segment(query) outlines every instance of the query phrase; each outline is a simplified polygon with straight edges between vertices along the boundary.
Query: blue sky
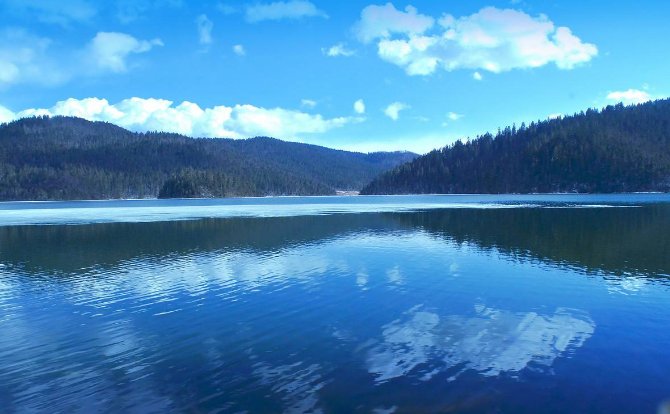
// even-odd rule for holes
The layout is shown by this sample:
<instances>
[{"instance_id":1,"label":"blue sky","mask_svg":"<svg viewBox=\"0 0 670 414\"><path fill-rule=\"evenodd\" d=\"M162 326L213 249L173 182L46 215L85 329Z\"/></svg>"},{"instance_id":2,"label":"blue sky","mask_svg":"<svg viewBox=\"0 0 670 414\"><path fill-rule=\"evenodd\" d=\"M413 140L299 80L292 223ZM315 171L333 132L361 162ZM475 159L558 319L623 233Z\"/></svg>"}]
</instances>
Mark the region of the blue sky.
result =
<instances>
[{"instance_id":1,"label":"blue sky","mask_svg":"<svg viewBox=\"0 0 670 414\"><path fill-rule=\"evenodd\" d=\"M670 2L524 1L396 1L392 2L304 0L277 1L94 0L0 0L0 122L35 114L65 114L112 122L133 130L168 130L194 136L221 136L239 138L264 135L339 148L363 151L406 149L421 153L498 128L623 101L630 104L667 96L670 90L667 74Z\"/></svg>"}]
</instances>

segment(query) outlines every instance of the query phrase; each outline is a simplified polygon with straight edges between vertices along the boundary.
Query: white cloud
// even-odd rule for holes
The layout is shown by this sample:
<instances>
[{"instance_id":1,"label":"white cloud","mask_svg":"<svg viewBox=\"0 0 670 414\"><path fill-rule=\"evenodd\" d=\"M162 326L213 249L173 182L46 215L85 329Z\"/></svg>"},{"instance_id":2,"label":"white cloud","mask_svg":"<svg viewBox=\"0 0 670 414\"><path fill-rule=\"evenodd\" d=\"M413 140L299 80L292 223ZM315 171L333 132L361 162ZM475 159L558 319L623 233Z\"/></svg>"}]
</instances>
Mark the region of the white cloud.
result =
<instances>
[{"instance_id":1,"label":"white cloud","mask_svg":"<svg viewBox=\"0 0 670 414\"><path fill-rule=\"evenodd\" d=\"M324 11L320 10L311 2L302 0L293 0L289 1L280 1L269 3L258 3L247 7L245 13L245 20L250 23L255 23L268 20L299 19L306 17L319 17L328 18L328 16Z\"/></svg>"},{"instance_id":2,"label":"white cloud","mask_svg":"<svg viewBox=\"0 0 670 414\"><path fill-rule=\"evenodd\" d=\"M72 98L59 102L50 109L29 109L14 113L0 106L0 120L4 121L37 115L54 115L75 116L95 121L106 121L134 131L160 131L173 132L196 137L219 137L242 138L257 136L270 136L285 139L295 139L302 134L323 133L350 123L361 122L362 118L344 117L325 119L319 114L313 115L299 111L280 108L267 109L250 105L220 106L202 109L197 104L185 101L175 107L172 101L161 99L144 99L134 97L111 105L107 100L95 98L77 99Z\"/></svg>"},{"instance_id":3,"label":"white cloud","mask_svg":"<svg viewBox=\"0 0 670 414\"><path fill-rule=\"evenodd\" d=\"M322 54L333 57L342 56L348 57L354 55L355 55L356 51L352 50L346 48L343 43L338 43L340 44L334 45L327 49L322 47Z\"/></svg>"},{"instance_id":4,"label":"white cloud","mask_svg":"<svg viewBox=\"0 0 670 414\"><path fill-rule=\"evenodd\" d=\"M317 102L313 100L307 99L302 99L301 101L301 105L305 107L314 108L317 104Z\"/></svg>"},{"instance_id":5,"label":"white cloud","mask_svg":"<svg viewBox=\"0 0 670 414\"><path fill-rule=\"evenodd\" d=\"M0 123L4 123L9 122L15 119L16 119L16 114L15 114L11 111L8 109L2 106L0 106Z\"/></svg>"},{"instance_id":6,"label":"white cloud","mask_svg":"<svg viewBox=\"0 0 670 414\"><path fill-rule=\"evenodd\" d=\"M646 102L651 100L654 98L648 92L639 90L631 89L625 91L618 91L612 92L607 95L607 99L618 102L622 102L626 104L638 104Z\"/></svg>"},{"instance_id":7,"label":"white cloud","mask_svg":"<svg viewBox=\"0 0 670 414\"><path fill-rule=\"evenodd\" d=\"M405 12L399 11L390 3L384 6L368 6L361 12L361 18L354 27L358 38L365 43L377 40L378 54L382 59L404 68L408 75L430 75L440 68L448 71L460 69L486 70L495 73L514 69L539 67L551 63L562 69L571 69L592 59L598 52L595 45L584 43L566 27L557 27L544 15L533 17L520 11L487 7L472 15L457 19L445 13L437 22L431 17L419 14L415 8L408 7ZM435 29L434 34L424 34L430 29Z\"/></svg>"},{"instance_id":8,"label":"white cloud","mask_svg":"<svg viewBox=\"0 0 670 414\"><path fill-rule=\"evenodd\" d=\"M549 119L551 120L555 119L559 119L563 117L563 114L561 113L557 113L549 115Z\"/></svg>"},{"instance_id":9,"label":"white cloud","mask_svg":"<svg viewBox=\"0 0 670 414\"><path fill-rule=\"evenodd\" d=\"M455 121L460 119L461 118L465 116L463 115L457 114L453 112L448 112L447 115L447 117L451 120Z\"/></svg>"},{"instance_id":10,"label":"white cloud","mask_svg":"<svg viewBox=\"0 0 670 414\"><path fill-rule=\"evenodd\" d=\"M384 113L389 117L395 121L399 118L399 112L403 110L405 110L411 108L410 106L400 102L394 102L384 109Z\"/></svg>"},{"instance_id":11,"label":"white cloud","mask_svg":"<svg viewBox=\"0 0 670 414\"><path fill-rule=\"evenodd\" d=\"M365 110L365 105L363 100L361 98L354 103L354 111L358 114L364 114Z\"/></svg>"},{"instance_id":12,"label":"white cloud","mask_svg":"<svg viewBox=\"0 0 670 414\"><path fill-rule=\"evenodd\" d=\"M98 32L94 39L90 43L88 52L91 60L99 69L119 73L127 71L127 64L126 60L128 55L142 53L150 51L154 47L163 45L162 41L158 38L151 40L139 40L128 34L113 32Z\"/></svg>"},{"instance_id":13,"label":"white cloud","mask_svg":"<svg viewBox=\"0 0 670 414\"><path fill-rule=\"evenodd\" d=\"M479 81L483 80L483 76L478 72L474 72L473 77L475 80Z\"/></svg>"},{"instance_id":14,"label":"white cloud","mask_svg":"<svg viewBox=\"0 0 670 414\"><path fill-rule=\"evenodd\" d=\"M66 50L58 49L59 44L48 38L36 36L24 30L16 29L7 29L0 32L0 87L24 83L51 85L60 84L79 76L94 76L109 72L122 73L129 69L128 55L147 52L156 46L162 45L161 39L147 40L139 40L127 34L110 32L99 32L87 45L75 50Z\"/></svg>"},{"instance_id":15,"label":"white cloud","mask_svg":"<svg viewBox=\"0 0 670 414\"><path fill-rule=\"evenodd\" d=\"M238 44L233 46L233 51L236 55L241 56L245 56L246 54L246 52L243 46L243 45Z\"/></svg>"},{"instance_id":16,"label":"white cloud","mask_svg":"<svg viewBox=\"0 0 670 414\"><path fill-rule=\"evenodd\" d=\"M211 33L213 29L213 22L205 15L207 14L202 14L197 17L196 22L199 38L199 43L205 45L212 44L212 38Z\"/></svg>"},{"instance_id":17,"label":"white cloud","mask_svg":"<svg viewBox=\"0 0 670 414\"><path fill-rule=\"evenodd\" d=\"M434 18L416 13L417 9L411 6L405 7L405 12L397 10L390 2L383 6L370 5L363 9L360 21L354 26L354 31L359 40L365 43L368 43L377 38L388 38L395 33L402 33L408 35L419 35L434 25Z\"/></svg>"}]
</instances>

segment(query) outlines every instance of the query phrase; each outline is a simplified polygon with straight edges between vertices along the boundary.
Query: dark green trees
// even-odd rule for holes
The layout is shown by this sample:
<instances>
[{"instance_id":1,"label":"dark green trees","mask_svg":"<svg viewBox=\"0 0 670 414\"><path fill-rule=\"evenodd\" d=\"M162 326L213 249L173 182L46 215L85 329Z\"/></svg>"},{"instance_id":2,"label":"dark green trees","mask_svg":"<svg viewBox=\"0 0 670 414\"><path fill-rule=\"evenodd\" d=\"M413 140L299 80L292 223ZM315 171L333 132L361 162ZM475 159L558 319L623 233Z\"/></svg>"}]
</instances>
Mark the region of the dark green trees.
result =
<instances>
[{"instance_id":1,"label":"dark green trees","mask_svg":"<svg viewBox=\"0 0 670 414\"><path fill-rule=\"evenodd\" d=\"M362 190L362 194L457 193L494 193L670 191L670 100L660 100L639 105L625 107L621 104L608 107L600 111L590 109L570 117L535 122L501 130L496 135L486 134L464 143L459 141L440 150L436 150L381 175Z\"/></svg>"},{"instance_id":2,"label":"dark green trees","mask_svg":"<svg viewBox=\"0 0 670 414\"><path fill-rule=\"evenodd\" d=\"M214 187L212 180L207 180L206 172L198 174L194 169L187 169L172 176L165 181L158 194L158 198L193 198L204 197L212 193L211 187ZM215 197L225 197L225 190L222 186L221 189Z\"/></svg>"},{"instance_id":3,"label":"dark green trees","mask_svg":"<svg viewBox=\"0 0 670 414\"><path fill-rule=\"evenodd\" d=\"M244 140L216 139L196 139L168 133L133 133L111 124L68 117L35 117L0 125L0 200L44 200L167 197L218 197L284 195L329 195L338 190L359 190L379 173L414 158L415 154L401 152L365 154L343 151L267 138L256 138Z\"/></svg>"}]
</instances>

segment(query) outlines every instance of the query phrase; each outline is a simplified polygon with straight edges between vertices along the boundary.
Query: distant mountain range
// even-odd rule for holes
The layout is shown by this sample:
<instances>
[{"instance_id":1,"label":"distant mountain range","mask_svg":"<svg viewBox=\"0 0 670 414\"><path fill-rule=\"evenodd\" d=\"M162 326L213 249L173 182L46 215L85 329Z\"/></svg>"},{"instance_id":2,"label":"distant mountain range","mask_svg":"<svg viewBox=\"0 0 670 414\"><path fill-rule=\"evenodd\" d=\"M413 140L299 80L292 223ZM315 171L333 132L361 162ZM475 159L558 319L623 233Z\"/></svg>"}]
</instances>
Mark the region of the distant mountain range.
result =
<instances>
[{"instance_id":1,"label":"distant mountain range","mask_svg":"<svg viewBox=\"0 0 670 414\"><path fill-rule=\"evenodd\" d=\"M416 154L408 152L380 152L364 154L262 137L241 140L192 138L170 133L134 133L112 124L71 117L36 117L19 120L0 126L0 200L112 199L158 197L212 197L290 195L333 195L338 190L359 190L380 173L415 158Z\"/></svg>"},{"instance_id":2,"label":"distant mountain range","mask_svg":"<svg viewBox=\"0 0 670 414\"><path fill-rule=\"evenodd\" d=\"M473 193L596 192L670 191L670 100L659 100L632 106L609 106L601 111L591 109L571 116L508 127L494 135L489 133L464 143L459 141L440 150L435 150L380 175L362 190L361 194Z\"/></svg>"},{"instance_id":3,"label":"distant mountain range","mask_svg":"<svg viewBox=\"0 0 670 414\"><path fill-rule=\"evenodd\" d=\"M39 117L22 119L0 126L0 200L37 200L259 196L276 195L332 195L339 191L361 190L361 194L588 192L670 191L670 100L660 100L632 106L612 105L600 111L591 109L571 116L508 127L494 135L489 133L421 156L408 152L357 153L263 137L241 140L192 138L170 133L134 133L112 124L71 117Z\"/></svg>"}]
</instances>

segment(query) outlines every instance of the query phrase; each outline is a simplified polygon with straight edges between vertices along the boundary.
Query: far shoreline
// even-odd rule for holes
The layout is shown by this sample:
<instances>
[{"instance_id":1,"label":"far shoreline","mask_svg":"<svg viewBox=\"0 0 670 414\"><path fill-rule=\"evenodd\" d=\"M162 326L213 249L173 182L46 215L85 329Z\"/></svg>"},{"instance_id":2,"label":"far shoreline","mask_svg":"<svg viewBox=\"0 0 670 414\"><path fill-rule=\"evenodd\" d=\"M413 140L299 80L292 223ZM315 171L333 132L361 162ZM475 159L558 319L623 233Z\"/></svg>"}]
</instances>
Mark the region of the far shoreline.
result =
<instances>
[{"instance_id":1,"label":"far shoreline","mask_svg":"<svg viewBox=\"0 0 670 414\"><path fill-rule=\"evenodd\" d=\"M599 195L603 196L612 195L655 195L670 194L670 192L654 191L603 193L585 193L563 192L541 193L430 193L404 194L375 194L363 195L356 191L338 191L338 194L332 195L279 195L257 196L224 197L222 198L209 197L187 198L160 198L156 197L144 198L80 199L54 200L6 200L0 201L0 205L11 203L46 203L79 202L146 201L193 200L230 200L263 199L320 198L344 198L367 197L407 197L430 196L536 196L557 196L561 195L566 196L570 195L575 196L594 196Z\"/></svg>"}]
</instances>

